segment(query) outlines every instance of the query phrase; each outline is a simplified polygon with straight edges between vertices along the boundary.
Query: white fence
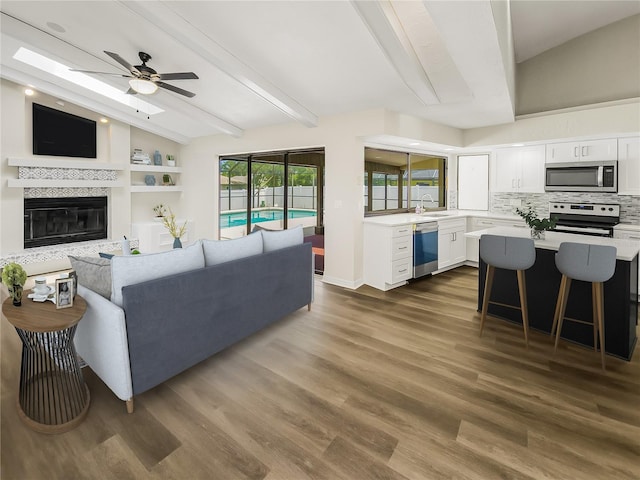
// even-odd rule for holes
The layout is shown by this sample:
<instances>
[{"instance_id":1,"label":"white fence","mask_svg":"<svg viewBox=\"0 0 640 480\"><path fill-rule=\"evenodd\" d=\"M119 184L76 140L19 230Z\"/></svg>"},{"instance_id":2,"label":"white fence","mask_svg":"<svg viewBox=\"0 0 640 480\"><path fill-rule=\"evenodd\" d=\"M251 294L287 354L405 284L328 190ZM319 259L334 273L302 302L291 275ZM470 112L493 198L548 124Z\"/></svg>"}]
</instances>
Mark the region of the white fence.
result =
<instances>
[{"instance_id":1,"label":"white fence","mask_svg":"<svg viewBox=\"0 0 640 480\"><path fill-rule=\"evenodd\" d=\"M411 187L411 205L407 206L407 185L402 188L403 208L414 208L421 203L422 196L425 196L423 203L425 208L436 208L440 205L438 203L439 193L439 187L435 186L430 186L416 185ZM393 186L373 186L373 203L372 207L374 211L379 210L383 210L389 208L397 208L398 194L398 188ZM385 187L387 191L385 206ZM367 189L364 187L365 197Z\"/></svg>"},{"instance_id":2,"label":"white fence","mask_svg":"<svg viewBox=\"0 0 640 480\"><path fill-rule=\"evenodd\" d=\"M317 186L292 186L288 188L288 208L293 209L297 208L302 209L317 209ZM223 212L233 210L243 210L247 209L247 189L237 190L221 190L220 195L220 211ZM284 187L269 187L261 189L252 202L252 206L257 207L282 207L284 204Z\"/></svg>"}]
</instances>

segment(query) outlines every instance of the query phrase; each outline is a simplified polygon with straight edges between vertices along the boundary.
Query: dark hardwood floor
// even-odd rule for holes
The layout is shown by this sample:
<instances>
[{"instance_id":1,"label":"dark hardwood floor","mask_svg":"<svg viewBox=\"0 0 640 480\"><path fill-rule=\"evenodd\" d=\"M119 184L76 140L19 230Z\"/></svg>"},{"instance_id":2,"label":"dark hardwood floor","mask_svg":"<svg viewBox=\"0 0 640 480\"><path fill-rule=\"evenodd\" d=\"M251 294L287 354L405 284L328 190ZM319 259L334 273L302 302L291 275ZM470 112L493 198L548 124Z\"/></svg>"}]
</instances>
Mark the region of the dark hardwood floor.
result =
<instances>
[{"instance_id":1,"label":"dark hardwood floor","mask_svg":"<svg viewBox=\"0 0 640 480\"><path fill-rule=\"evenodd\" d=\"M630 363L607 356L607 372L602 372L596 352L562 342L555 357L549 336L533 331L527 351L520 327L489 317L483 337L479 338L479 315L476 311L477 269L459 268L386 293L364 286L355 292L316 282L316 296L311 313L303 308L280 322L136 398L135 413L128 415L124 406L87 367L83 370L92 395L88 418L75 430L51 437L28 430L17 417L16 407L21 345L13 327L3 317L1 328L1 479L284 479L640 479L640 359L637 351Z\"/></svg>"}]
</instances>

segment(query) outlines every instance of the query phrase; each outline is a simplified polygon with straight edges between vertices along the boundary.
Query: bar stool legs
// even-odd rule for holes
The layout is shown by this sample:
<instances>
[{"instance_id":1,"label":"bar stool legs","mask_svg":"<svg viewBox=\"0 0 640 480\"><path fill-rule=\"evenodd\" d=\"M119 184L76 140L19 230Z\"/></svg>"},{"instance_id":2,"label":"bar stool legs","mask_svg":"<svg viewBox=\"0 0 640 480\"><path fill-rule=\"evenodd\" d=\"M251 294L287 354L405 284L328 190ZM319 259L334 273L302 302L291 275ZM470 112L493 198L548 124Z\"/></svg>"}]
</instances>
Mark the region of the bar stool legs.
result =
<instances>
[{"instance_id":1,"label":"bar stool legs","mask_svg":"<svg viewBox=\"0 0 640 480\"><path fill-rule=\"evenodd\" d=\"M605 362L604 316L604 307L603 282L592 282L592 304L594 351L598 350L598 338L600 343L601 363L603 370L606 369ZM563 275L561 281L551 332L552 337L555 333L554 353L557 351L566 310L571 283L571 278ZM580 322L584 324L589 322Z\"/></svg>"},{"instance_id":2,"label":"bar stool legs","mask_svg":"<svg viewBox=\"0 0 640 480\"><path fill-rule=\"evenodd\" d=\"M528 332L529 328L528 315L528 308L526 294L526 289L525 274L524 270L517 270L518 290L519 290L520 308L522 317L525 341L525 344L528 349ZM480 336L482 336L482 334L488 311L488 306L490 302L490 297L493 281L496 266L487 265L485 288L483 296L483 303L481 315Z\"/></svg>"},{"instance_id":3,"label":"bar stool legs","mask_svg":"<svg viewBox=\"0 0 640 480\"><path fill-rule=\"evenodd\" d=\"M567 320L593 326L594 351L597 351L598 339L599 335L602 368L605 369L605 352L606 348L604 336L604 302L603 283L609 280L615 272L617 251L615 247L571 242L562 242L555 257L556 266L562 275L561 283L552 326L551 333L556 335L554 349L555 354L561 335L563 320ZM572 279L592 283L592 322L565 317L570 287Z\"/></svg>"},{"instance_id":4,"label":"bar stool legs","mask_svg":"<svg viewBox=\"0 0 640 480\"><path fill-rule=\"evenodd\" d=\"M493 279L495 271L495 267L487 264L485 287L483 298L483 303L481 316L480 333L480 337L482 334L487 315L488 308L491 290L492 289Z\"/></svg>"}]
</instances>

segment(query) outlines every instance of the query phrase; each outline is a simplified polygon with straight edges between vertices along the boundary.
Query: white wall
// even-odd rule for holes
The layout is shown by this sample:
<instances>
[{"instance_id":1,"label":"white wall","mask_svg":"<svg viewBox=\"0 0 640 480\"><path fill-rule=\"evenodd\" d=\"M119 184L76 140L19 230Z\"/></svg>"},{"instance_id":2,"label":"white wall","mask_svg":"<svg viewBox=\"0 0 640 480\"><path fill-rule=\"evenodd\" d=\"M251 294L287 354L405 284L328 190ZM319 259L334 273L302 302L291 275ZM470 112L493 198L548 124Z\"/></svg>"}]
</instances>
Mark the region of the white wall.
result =
<instances>
[{"instance_id":1,"label":"white wall","mask_svg":"<svg viewBox=\"0 0 640 480\"><path fill-rule=\"evenodd\" d=\"M586 105L616 100L640 97L640 15L634 15L576 38L519 64L517 68L517 95L516 110L517 114L526 114L547 111L581 105Z\"/></svg>"},{"instance_id":2,"label":"white wall","mask_svg":"<svg viewBox=\"0 0 640 480\"><path fill-rule=\"evenodd\" d=\"M538 115L525 118L519 118L513 123L495 126L465 130L463 135L465 148L485 148L489 146L501 146L524 142L536 142L540 143L552 140L591 137L615 137L619 135L640 133L640 102L634 101L629 103L599 106L572 111L566 111L552 112L546 115Z\"/></svg>"}]
</instances>

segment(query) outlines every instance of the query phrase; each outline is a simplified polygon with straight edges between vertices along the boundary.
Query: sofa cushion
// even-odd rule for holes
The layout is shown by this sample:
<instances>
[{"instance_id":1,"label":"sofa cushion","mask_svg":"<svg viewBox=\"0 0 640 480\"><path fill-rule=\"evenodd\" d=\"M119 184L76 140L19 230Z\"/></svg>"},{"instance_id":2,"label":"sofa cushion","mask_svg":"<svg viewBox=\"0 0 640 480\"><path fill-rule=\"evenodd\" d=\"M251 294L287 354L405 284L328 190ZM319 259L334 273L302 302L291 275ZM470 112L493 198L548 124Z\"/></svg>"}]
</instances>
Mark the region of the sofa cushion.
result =
<instances>
[{"instance_id":1,"label":"sofa cushion","mask_svg":"<svg viewBox=\"0 0 640 480\"><path fill-rule=\"evenodd\" d=\"M111 301L121 307L123 303L122 296L122 287L176 274L204 267L204 258L201 241L197 241L193 245L155 254L114 256L112 260L112 280Z\"/></svg>"},{"instance_id":2,"label":"sofa cushion","mask_svg":"<svg viewBox=\"0 0 640 480\"><path fill-rule=\"evenodd\" d=\"M203 240L202 243L206 266L210 266L263 253L263 241L261 232L255 232L246 236L235 239L227 240Z\"/></svg>"},{"instance_id":3,"label":"sofa cushion","mask_svg":"<svg viewBox=\"0 0 640 480\"><path fill-rule=\"evenodd\" d=\"M78 283L104 297L110 299L112 288L112 283L111 260L106 258L86 257L82 257L68 256L72 267L76 272L78 279Z\"/></svg>"},{"instance_id":4,"label":"sofa cushion","mask_svg":"<svg viewBox=\"0 0 640 480\"><path fill-rule=\"evenodd\" d=\"M301 225L295 227L290 229L277 231L261 230L263 240L264 252L268 252L304 243L304 238L303 229Z\"/></svg>"}]
</instances>

